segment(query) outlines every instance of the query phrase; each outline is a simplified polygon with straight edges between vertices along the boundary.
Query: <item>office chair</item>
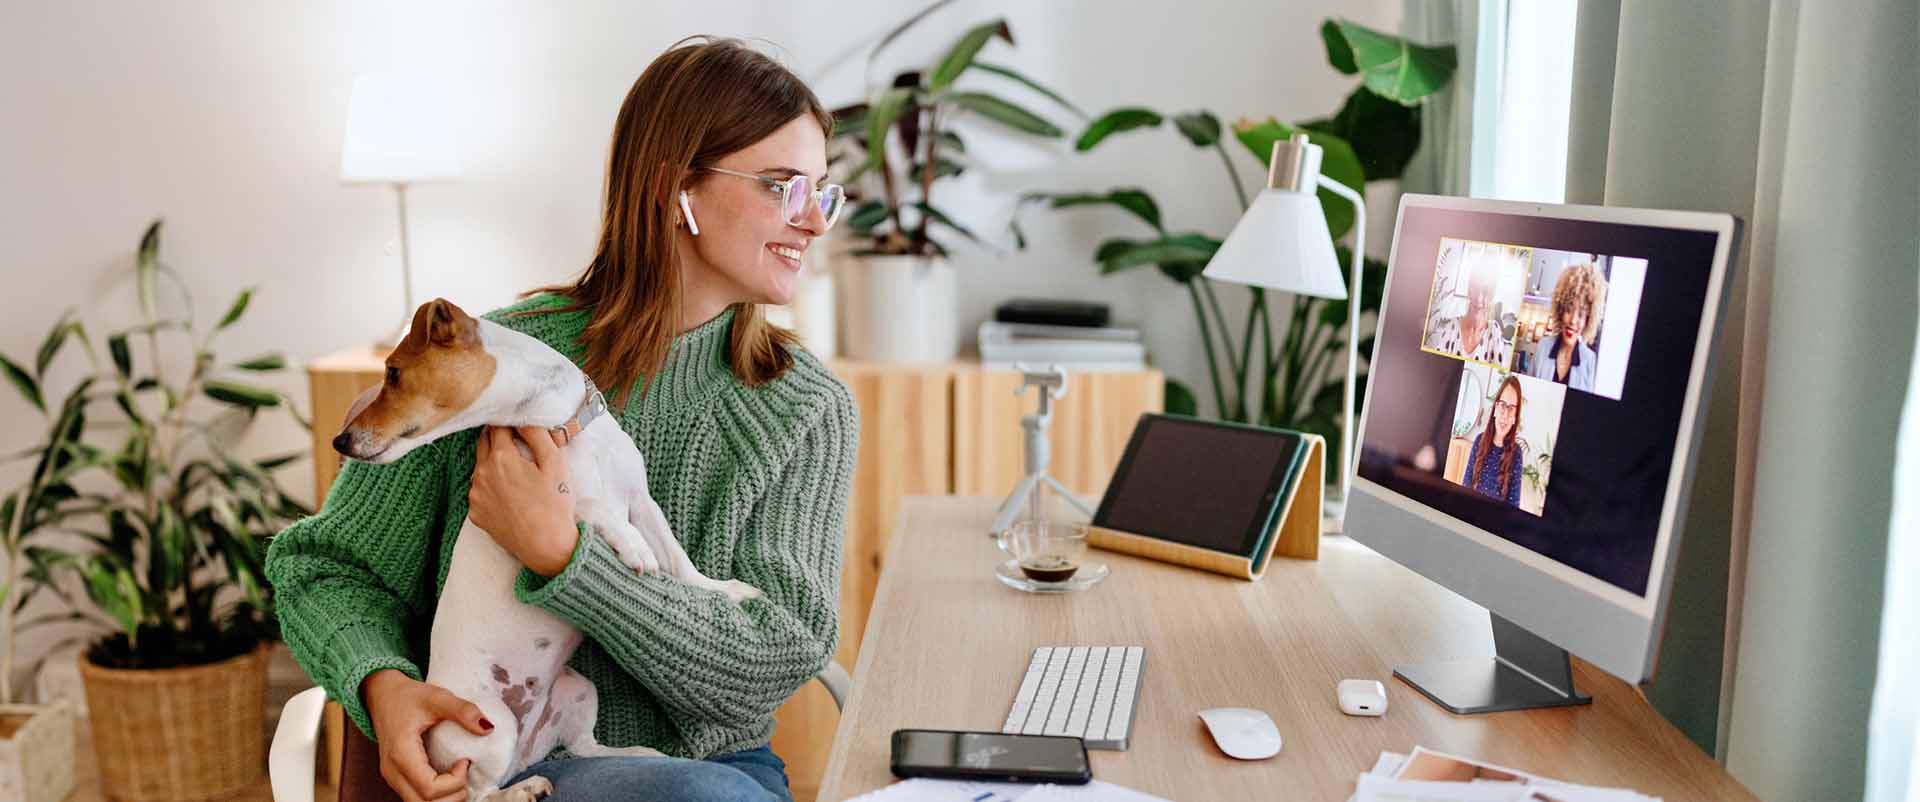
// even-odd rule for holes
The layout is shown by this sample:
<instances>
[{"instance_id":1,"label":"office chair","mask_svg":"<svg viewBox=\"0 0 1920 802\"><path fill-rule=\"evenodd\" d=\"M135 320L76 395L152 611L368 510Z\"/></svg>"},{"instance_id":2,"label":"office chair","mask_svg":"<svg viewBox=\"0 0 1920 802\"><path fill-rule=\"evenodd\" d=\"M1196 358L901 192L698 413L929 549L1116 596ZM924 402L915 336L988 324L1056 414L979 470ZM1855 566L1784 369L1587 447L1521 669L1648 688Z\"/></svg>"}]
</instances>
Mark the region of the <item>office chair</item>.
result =
<instances>
[{"instance_id":1,"label":"office chair","mask_svg":"<svg viewBox=\"0 0 1920 802\"><path fill-rule=\"evenodd\" d=\"M298 693L284 705L269 750L269 778L274 802L313 802L322 715L327 699L323 688L315 687ZM398 799L379 775L377 746L356 727L350 724L346 728L339 802L379 802ZM843 707L851 686L851 677L838 661L830 661L815 678L825 686L837 708Z\"/></svg>"}]
</instances>

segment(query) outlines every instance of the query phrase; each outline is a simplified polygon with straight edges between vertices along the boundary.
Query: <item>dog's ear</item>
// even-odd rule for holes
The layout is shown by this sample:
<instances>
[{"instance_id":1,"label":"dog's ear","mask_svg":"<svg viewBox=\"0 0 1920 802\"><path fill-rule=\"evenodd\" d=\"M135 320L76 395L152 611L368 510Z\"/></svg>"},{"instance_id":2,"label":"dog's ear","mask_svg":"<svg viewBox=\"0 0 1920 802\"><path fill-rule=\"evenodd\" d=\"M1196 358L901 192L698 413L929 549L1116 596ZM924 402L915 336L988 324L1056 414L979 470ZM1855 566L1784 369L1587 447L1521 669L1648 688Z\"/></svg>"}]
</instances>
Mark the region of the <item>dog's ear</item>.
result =
<instances>
[{"instance_id":1,"label":"dog's ear","mask_svg":"<svg viewBox=\"0 0 1920 802\"><path fill-rule=\"evenodd\" d=\"M435 346L450 347L472 344L478 341L477 322L456 305L442 298L436 298L423 307L428 338Z\"/></svg>"}]
</instances>

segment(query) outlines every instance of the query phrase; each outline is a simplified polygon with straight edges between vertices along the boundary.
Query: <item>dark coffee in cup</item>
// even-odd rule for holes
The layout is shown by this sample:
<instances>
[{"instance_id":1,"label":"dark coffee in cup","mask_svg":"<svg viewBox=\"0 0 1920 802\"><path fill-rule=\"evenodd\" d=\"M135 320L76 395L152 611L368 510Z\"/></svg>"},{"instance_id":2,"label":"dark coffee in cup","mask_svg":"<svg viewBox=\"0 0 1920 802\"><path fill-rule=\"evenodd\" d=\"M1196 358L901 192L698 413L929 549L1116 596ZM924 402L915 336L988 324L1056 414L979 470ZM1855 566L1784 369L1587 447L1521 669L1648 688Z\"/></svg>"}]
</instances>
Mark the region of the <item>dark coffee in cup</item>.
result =
<instances>
[{"instance_id":1,"label":"dark coffee in cup","mask_svg":"<svg viewBox=\"0 0 1920 802\"><path fill-rule=\"evenodd\" d=\"M1044 555L1027 560L1019 561L1019 567L1023 574L1033 581L1053 583L1065 581L1075 574L1078 566L1074 563L1056 556Z\"/></svg>"}]
</instances>

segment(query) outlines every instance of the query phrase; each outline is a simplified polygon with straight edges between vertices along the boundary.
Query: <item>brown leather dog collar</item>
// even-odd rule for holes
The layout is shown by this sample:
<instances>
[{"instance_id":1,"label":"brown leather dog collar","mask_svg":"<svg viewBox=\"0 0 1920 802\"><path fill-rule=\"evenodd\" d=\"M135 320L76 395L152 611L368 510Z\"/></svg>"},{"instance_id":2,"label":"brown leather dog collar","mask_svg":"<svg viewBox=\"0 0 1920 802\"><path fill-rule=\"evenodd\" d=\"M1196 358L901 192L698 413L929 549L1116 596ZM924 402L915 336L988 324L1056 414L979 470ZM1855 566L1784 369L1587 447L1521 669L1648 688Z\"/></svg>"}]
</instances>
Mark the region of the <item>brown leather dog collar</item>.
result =
<instances>
[{"instance_id":1,"label":"brown leather dog collar","mask_svg":"<svg viewBox=\"0 0 1920 802\"><path fill-rule=\"evenodd\" d=\"M565 447L596 418L606 413L606 403L603 395L589 376L584 376L586 395L574 416L563 424L548 429L557 446Z\"/></svg>"}]
</instances>

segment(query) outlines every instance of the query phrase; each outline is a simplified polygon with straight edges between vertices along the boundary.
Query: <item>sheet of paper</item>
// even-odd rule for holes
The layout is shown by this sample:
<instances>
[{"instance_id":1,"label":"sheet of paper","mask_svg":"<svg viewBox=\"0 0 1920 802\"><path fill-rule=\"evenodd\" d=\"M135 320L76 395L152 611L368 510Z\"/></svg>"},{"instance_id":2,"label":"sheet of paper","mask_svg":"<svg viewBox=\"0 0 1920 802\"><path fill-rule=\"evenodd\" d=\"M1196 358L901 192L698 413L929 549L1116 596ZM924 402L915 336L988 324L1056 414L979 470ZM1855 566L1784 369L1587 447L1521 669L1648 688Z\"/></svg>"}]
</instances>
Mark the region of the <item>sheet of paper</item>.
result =
<instances>
[{"instance_id":1,"label":"sheet of paper","mask_svg":"<svg viewBox=\"0 0 1920 802\"><path fill-rule=\"evenodd\" d=\"M1034 786L1025 784L1000 783L913 778L908 779L855 798L849 802L1015 802L1028 793Z\"/></svg>"},{"instance_id":2,"label":"sheet of paper","mask_svg":"<svg viewBox=\"0 0 1920 802\"><path fill-rule=\"evenodd\" d=\"M1019 802L1170 802L1160 797L1120 786L1096 780L1084 785L1041 785L1020 798Z\"/></svg>"},{"instance_id":3,"label":"sheet of paper","mask_svg":"<svg viewBox=\"0 0 1920 802\"><path fill-rule=\"evenodd\" d=\"M1629 789L1606 788L1565 783L1503 766L1417 747L1392 773L1393 779L1464 784L1491 783L1522 783L1532 789L1526 798L1530 802L1660 802L1657 798L1643 795ZM1379 769L1387 757L1384 753L1374 768Z\"/></svg>"},{"instance_id":4,"label":"sheet of paper","mask_svg":"<svg viewBox=\"0 0 1920 802\"><path fill-rule=\"evenodd\" d=\"M1523 802L1528 799L1531 789L1524 783L1491 781L1485 782L1463 782L1403 780L1370 774L1359 776L1355 798L1355 802Z\"/></svg>"}]
</instances>

